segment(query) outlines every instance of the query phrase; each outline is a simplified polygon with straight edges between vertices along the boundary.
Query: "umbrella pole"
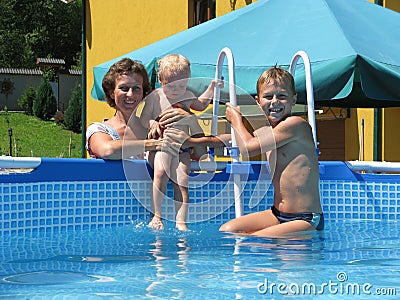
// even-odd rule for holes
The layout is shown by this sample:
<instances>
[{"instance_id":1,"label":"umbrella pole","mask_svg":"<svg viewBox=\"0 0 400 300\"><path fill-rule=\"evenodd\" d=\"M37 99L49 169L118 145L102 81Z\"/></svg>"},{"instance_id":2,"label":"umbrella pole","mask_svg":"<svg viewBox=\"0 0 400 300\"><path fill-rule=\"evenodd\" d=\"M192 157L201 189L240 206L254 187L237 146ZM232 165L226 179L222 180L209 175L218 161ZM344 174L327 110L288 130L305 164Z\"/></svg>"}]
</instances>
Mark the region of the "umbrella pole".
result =
<instances>
[{"instance_id":1,"label":"umbrella pole","mask_svg":"<svg viewBox=\"0 0 400 300\"><path fill-rule=\"evenodd\" d=\"M234 70L235 66L232 51L226 47L220 51L217 61L215 80L220 81L222 77L223 62L227 57L229 80L229 94L230 104L237 107L235 75ZM227 149L229 154L232 158L232 174L234 183L235 211L235 218L242 216L241 186L240 177L240 173L236 171L240 168L235 168L234 166L239 163L239 153L233 127L231 127L231 146ZM212 120L211 133L213 136L217 136L218 118L218 109L220 97L220 89L217 83L214 90L213 107L213 116ZM214 159L214 153L213 149L209 149L211 159Z\"/></svg>"}]
</instances>

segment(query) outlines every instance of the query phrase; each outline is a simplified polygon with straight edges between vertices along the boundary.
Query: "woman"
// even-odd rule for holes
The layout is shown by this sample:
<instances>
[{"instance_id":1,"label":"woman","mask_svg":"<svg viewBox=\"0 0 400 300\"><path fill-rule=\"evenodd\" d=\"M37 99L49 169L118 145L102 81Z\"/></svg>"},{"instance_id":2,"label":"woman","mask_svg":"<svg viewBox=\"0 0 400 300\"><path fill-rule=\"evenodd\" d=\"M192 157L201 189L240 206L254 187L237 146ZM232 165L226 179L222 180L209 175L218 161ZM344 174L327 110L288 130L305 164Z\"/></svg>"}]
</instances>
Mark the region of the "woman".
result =
<instances>
[{"instance_id":1,"label":"woman","mask_svg":"<svg viewBox=\"0 0 400 300\"><path fill-rule=\"evenodd\" d=\"M160 149L167 144L162 140L146 139L148 131L141 125L139 117L136 114L136 110L143 99L151 90L147 72L145 68L140 62L127 58L123 58L112 65L104 77L102 83L105 98L110 107L114 107L116 111L113 117L105 121L92 123L87 129L86 134L86 147L91 157L116 160L124 158L134 158L143 159L145 151ZM169 124L184 120L190 122L190 113L178 108L169 110L162 115L160 119L160 124L167 126Z\"/></svg>"}]
</instances>

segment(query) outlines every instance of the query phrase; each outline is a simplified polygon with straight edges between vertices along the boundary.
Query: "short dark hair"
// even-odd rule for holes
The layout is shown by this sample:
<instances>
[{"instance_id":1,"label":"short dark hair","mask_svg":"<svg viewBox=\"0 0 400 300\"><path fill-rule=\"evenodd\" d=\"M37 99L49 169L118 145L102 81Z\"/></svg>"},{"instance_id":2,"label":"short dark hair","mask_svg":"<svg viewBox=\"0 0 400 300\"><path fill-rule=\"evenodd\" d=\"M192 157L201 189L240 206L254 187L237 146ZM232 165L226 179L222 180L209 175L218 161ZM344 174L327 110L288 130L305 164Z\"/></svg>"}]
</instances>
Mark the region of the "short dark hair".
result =
<instances>
[{"instance_id":1,"label":"short dark hair","mask_svg":"<svg viewBox=\"0 0 400 300\"><path fill-rule=\"evenodd\" d=\"M110 67L108 71L105 75L102 81L102 87L105 95L105 99L110 106L111 107L115 107L115 100L111 98L110 93L112 91L115 89L115 82L116 78L120 75L127 75L136 73L143 77L143 98L151 91L151 86L149 80L148 74L144 66L141 62L137 60L133 60L129 58L123 58L116 62Z\"/></svg>"}]
</instances>

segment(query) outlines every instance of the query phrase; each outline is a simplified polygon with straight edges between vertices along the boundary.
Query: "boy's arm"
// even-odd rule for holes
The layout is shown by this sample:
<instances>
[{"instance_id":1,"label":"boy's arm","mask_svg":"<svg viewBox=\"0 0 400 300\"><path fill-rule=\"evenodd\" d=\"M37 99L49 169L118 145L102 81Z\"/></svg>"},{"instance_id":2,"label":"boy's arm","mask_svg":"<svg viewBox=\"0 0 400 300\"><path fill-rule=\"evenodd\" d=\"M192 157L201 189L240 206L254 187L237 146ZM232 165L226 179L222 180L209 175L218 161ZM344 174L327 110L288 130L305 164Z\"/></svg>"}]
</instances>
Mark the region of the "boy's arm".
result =
<instances>
[{"instance_id":1,"label":"boy's arm","mask_svg":"<svg viewBox=\"0 0 400 300\"><path fill-rule=\"evenodd\" d=\"M212 136L194 137L190 137L185 140L183 144L184 147L193 147L197 145L201 145L215 148L218 147L222 147L227 146L230 144L231 136L230 134L220 134L222 135Z\"/></svg>"},{"instance_id":2,"label":"boy's arm","mask_svg":"<svg viewBox=\"0 0 400 300\"><path fill-rule=\"evenodd\" d=\"M214 89L217 82L216 80L212 80L211 82L205 91L192 103L191 108L197 111L201 111L205 110L210 103L213 98L214 94ZM220 81L222 82L218 84L219 88L223 88L223 81Z\"/></svg>"},{"instance_id":3,"label":"boy's arm","mask_svg":"<svg viewBox=\"0 0 400 300\"><path fill-rule=\"evenodd\" d=\"M274 142L274 138L272 134L271 127L265 126L256 131L263 134L255 136L250 133L245 126L242 120L242 116L238 107L233 107L230 103L226 103L226 118L231 124L234 129L236 141L242 155L247 157L251 157L265 152L271 150L271 146L273 149ZM262 138L261 140L260 135Z\"/></svg>"},{"instance_id":4,"label":"boy's arm","mask_svg":"<svg viewBox=\"0 0 400 300\"><path fill-rule=\"evenodd\" d=\"M227 103L227 108L226 117L231 123L235 131L236 140L241 153L250 157L258 154L262 154L271 150L276 149L290 142L302 137L304 131L308 124L306 121L299 117L288 117L273 128L270 126L264 126L254 132L254 135L250 134L245 127L242 118L240 111L236 108Z\"/></svg>"},{"instance_id":5,"label":"boy's arm","mask_svg":"<svg viewBox=\"0 0 400 300\"><path fill-rule=\"evenodd\" d=\"M215 136L202 136L200 137L190 136L182 130L174 128L167 128L164 133L165 142L177 148L191 148L193 149L199 147L199 149L204 149L208 146L209 147L221 147L229 145L231 138L231 134L223 134ZM197 153L195 153L198 158L202 156Z\"/></svg>"}]
</instances>

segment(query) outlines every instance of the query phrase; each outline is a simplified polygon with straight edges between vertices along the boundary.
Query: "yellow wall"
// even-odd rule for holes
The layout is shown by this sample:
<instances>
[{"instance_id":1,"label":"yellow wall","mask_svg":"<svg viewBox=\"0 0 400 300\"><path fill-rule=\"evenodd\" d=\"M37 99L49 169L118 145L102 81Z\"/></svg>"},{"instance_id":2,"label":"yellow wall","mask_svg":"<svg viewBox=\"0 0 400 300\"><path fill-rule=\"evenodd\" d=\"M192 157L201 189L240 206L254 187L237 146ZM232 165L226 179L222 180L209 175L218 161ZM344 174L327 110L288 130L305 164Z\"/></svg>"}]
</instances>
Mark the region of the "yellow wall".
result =
<instances>
[{"instance_id":1,"label":"yellow wall","mask_svg":"<svg viewBox=\"0 0 400 300\"><path fill-rule=\"evenodd\" d=\"M383 6L399 12L400 12L400 1L398 0L384 0Z\"/></svg>"},{"instance_id":2,"label":"yellow wall","mask_svg":"<svg viewBox=\"0 0 400 300\"><path fill-rule=\"evenodd\" d=\"M383 130L382 139L383 142L382 147L382 161L392 161L399 162L400 160L400 117L399 119L400 113L400 108L387 108L383 110L382 117L383 121L382 132Z\"/></svg>"},{"instance_id":3,"label":"yellow wall","mask_svg":"<svg viewBox=\"0 0 400 300\"><path fill-rule=\"evenodd\" d=\"M353 144L357 144L357 147L351 147L351 149L357 148L357 156L361 137L362 128L361 123L362 125L362 119L364 119L364 133L363 138L364 150L360 160L373 161L374 155L374 109L367 108L361 108L357 110L357 115L356 113L357 121L357 127L358 139L354 138L349 142ZM348 132L350 136L352 136L351 132L351 128L355 127L349 127L346 131L346 135ZM346 157L346 160L353 160L355 157L349 158Z\"/></svg>"},{"instance_id":4,"label":"yellow wall","mask_svg":"<svg viewBox=\"0 0 400 300\"><path fill-rule=\"evenodd\" d=\"M383 0L383 7L391 9L395 11L400 11L400 1L398 0ZM375 0L368 0L369 2L374 3L375 3Z\"/></svg>"},{"instance_id":5,"label":"yellow wall","mask_svg":"<svg viewBox=\"0 0 400 300\"><path fill-rule=\"evenodd\" d=\"M358 117L357 113L358 109L352 108L354 109L350 109L350 118L346 118L345 123L345 160L359 160L360 130L361 121Z\"/></svg>"},{"instance_id":6,"label":"yellow wall","mask_svg":"<svg viewBox=\"0 0 400 300\"><path fill-rule=\"evenodd\" d=\"M86 97L87 113L86 122L87 126L94 121L99 121L105 118L109 118L114 114L114 110L109 108L108 104L91 98L90 93L93 83L93 67L97 65L169 36L183 30L187 29L188 17L188 0L115 0L111 1L107 0L86 0L86 54L87 60L86 64L87 74L87 79L86 83L87 91Z\"/></svg>"},{"instance_id":7,"label":"yellow wall","mask_svg":"<svg viewBox=\"0 0 400 300\"><path fill-rule=\"evenodd\" d=\"M360 156L361 160L372 161L374 160L374 147L378 141L375 141L375 136L374 131L376 125L381 135L382 142L381 147L381 152L377 154L381 156L382 161L400 162L400 153L399 149L400 145L400 108L386 108L382 109L382 115L381 122L377 121L375 125L375 113L373 108L360 108L358 109L352 109L351 112L350 118L346 120L346 150L345 152L346 160L357 160ZM361 119L364 119L364 135L363 139L364 147L363 155L359 156L361 135L362 131L361 124Z\"/></svg>"}]
</instances>

